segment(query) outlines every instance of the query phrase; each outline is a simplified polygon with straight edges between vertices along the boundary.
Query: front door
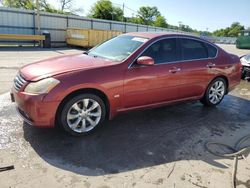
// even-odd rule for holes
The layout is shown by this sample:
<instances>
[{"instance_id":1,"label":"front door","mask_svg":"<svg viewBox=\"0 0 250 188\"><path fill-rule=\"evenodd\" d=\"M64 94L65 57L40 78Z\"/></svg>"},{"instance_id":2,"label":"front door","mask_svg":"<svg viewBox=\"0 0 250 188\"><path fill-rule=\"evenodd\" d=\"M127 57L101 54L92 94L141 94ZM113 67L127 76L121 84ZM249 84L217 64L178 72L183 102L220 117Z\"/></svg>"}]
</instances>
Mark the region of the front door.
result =
<instances>
[{"instance_id":1,"label":"front door","mask_svg":"<svg viewBox=\"0 0 250 188\"><path fill-rule=\"evenodd\" d=\"M129 108L148 105L152 104L165 102L179 99L179 90L180 82L179 75L181 68L178 62L178 54L176 44L176 39L172 38L167 39L163 39L150 45L140 56L148 56L154 58L155 64L148 66L144 66L138 65L135 61L130 68L129 67L125 74L124 85L124 108Z\"/></svg>"}]
</instances>

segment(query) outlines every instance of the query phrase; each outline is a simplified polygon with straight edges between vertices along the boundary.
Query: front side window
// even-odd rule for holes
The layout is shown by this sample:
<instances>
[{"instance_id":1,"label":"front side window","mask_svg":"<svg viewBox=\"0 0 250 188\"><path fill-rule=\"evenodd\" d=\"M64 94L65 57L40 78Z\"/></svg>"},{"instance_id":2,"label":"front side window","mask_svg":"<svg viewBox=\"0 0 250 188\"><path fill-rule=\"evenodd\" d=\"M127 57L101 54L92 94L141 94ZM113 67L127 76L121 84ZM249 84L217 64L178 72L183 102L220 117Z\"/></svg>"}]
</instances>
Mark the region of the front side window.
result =
<instances>
[{"instance_id":1,"label":"front side window","mask_svg":"<svg viewBox=\"0 0 250 188\"><path fill-rule=\"evenodd\" d=\"M172 38L170 39L164 39L154 43L150 46L147 48L145 52L143 52L141 56L148 56L154 59L156 65L157 64L158 64L170 62L177 61L177 54L176 43L176 39Z\"/></svg>"},{"instance_id":2,"label":"front side window","mask_svg":"<svg viewBox=\"0 0 250 188\"><path fill-rule=\"evenodd\" d=\"M130 55L144 43L149 40L147 38L132 36L130 36L122 35L109 40L94 48L89 51L88 55L92 56L97 57L108 59L114 61L121 61L125 59Z\"/></svg>"},{"instance_id":3,"label":"front side window","mask_svg":"<svg viewBox=\"0 0 250 188\"><path fill-rule=\"evenodd\" d=\"M208 51L204 43L196 40L188 39L181 39L181 46L182 56L182 60L192 60L199 59L208 58Z\"/></svg>"}]
</instances>

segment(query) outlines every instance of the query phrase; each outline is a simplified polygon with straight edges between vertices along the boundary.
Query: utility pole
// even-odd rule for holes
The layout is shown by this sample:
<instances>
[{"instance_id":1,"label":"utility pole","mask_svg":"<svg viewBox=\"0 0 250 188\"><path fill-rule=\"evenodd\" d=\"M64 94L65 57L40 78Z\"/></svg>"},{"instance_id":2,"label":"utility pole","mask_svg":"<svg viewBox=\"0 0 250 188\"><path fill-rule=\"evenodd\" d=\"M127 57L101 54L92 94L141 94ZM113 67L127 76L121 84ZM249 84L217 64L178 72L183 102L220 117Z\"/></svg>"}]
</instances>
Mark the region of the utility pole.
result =
<instances>
[{"instance_id":1,"label":"utility pole","mask_svg":"<svg viewBox=\"0 0 250 188\"><path fill-rule=\"evenodd\" d=\"M40 19L40 7L39 0L36 0L36 10L37 8L36 20L37 34L41 34Z\"/></svg>"},{"instance_id":2,"label":"utility pole","mask_svg":"<svg viewBox=\"0 0 250 188\"><path fill-rule=\"evenodd\" d=\"M179 23L179 30L182 31L183 24L180 20L178 23Z\"/></svg>"}]
</instances>

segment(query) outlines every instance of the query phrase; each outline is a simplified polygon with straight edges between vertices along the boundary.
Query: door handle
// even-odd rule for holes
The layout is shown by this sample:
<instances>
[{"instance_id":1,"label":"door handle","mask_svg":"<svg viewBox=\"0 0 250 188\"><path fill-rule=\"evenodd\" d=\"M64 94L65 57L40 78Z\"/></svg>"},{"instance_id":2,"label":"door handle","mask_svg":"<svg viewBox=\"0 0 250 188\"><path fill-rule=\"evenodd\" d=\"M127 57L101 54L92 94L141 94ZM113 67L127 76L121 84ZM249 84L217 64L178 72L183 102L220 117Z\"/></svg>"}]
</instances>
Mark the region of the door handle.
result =
<instances>
[{"instance_id":1,"label":"door handle","mask_svg":"<svg viewBox=\"0 0 250 188\"><path fill-rule=\"evenodd\" d=\"M216 66L216 64L214 63L210 63L212 62L208 63L206 66L209 68L212 68Z\"/></svg>"},{"instance_id":2,"label":"door handle","mask_svg":"<svg viewBox=\"0 0 250 188\"><path fill-rule=\"evenodd\" d=\"M181 71L181 68L174 67L170 69L169 72L171 73L175 73Z\"/></svg>"}]
</instances>

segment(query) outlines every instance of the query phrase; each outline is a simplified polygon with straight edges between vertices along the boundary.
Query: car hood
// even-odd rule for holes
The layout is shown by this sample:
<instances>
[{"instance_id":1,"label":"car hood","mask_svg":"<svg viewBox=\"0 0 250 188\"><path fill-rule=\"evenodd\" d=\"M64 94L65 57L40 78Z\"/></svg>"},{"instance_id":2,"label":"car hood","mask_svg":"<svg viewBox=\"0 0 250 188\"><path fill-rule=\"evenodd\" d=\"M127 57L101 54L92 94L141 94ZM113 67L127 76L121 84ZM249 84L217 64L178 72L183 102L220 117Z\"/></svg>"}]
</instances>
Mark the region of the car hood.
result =
<instances>
[{"instance_id":1,"label":"car hood","mask_svg":"<svg viewBox=\"0 0 250 188\"><path fill-rule=\"evenodd\" d=\"M60 57L53 58L41 61L24 66L20 71L20 72L25 79L29 81L36 81L42 79L46 77L53 76L55 75L78 70L84 70L113 65L118 63L117 62L113 62L105 59L99 58L97 58L83 54L78 54L76 55L71 55Z\"/></svg>"}]
</instances>

